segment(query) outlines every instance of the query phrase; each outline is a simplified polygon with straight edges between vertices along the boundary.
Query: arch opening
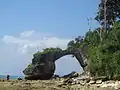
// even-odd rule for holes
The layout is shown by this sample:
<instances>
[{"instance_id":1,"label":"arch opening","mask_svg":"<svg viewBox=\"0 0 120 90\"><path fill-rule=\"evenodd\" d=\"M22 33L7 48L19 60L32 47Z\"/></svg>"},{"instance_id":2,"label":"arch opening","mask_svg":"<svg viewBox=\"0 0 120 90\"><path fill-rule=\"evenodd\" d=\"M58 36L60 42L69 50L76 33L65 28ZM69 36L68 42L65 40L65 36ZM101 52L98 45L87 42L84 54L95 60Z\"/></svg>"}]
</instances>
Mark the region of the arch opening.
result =
<instances>
[{"instance_id":1,"label":"arch opening","mask_svg":"<svg viewBox=\"0 0 120 90\"><path fill-rule=\"evenodd\" d=\"M57 60L55 63L56 67L54 75L55 74L56 75L63 76L68 74L74 71L77 72L82 73L84 70L83 69L76 58L77 57L73 57L73 55L66 55L58 59Z\"/></svg>"}]
</instances>

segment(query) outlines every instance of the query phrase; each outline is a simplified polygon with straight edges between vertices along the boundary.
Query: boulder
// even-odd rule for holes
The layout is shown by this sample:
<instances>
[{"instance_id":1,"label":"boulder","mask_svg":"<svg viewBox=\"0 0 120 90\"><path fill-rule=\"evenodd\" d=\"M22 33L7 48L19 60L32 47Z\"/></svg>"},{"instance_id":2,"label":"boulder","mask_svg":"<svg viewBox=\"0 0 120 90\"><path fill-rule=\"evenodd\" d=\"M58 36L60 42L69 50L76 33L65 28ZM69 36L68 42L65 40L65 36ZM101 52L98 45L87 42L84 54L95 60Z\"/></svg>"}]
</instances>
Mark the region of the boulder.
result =
<instances>
[{"instance_id":1,"label":"boulder","mask_svg":"<svg viewBox=\"0 0 120 90\"><path fill-rule=\"evenodd\" d=\"M59 75L53 75L51 79L61 78L60 77Z\"/></svg>"},{"instance_id":2,"label":"boulder","mask_svg":"<svg viewBox=\"0 0 120 90\"><path fill-rule=\"evenodd\" d=\"M79 76L80 75L76 72L74 71L69 74L62 76L62 78L74 78Z\"/></svg>"},{"instance_id":3,"label":"boulder","mask_svg":"<svg viewBox=\"0 0 120 90\"><path fill-rule=\"evenodd\" d=\"M19 77L17 80L21 80L23 79Z\"/></svg>"}]
</instances>

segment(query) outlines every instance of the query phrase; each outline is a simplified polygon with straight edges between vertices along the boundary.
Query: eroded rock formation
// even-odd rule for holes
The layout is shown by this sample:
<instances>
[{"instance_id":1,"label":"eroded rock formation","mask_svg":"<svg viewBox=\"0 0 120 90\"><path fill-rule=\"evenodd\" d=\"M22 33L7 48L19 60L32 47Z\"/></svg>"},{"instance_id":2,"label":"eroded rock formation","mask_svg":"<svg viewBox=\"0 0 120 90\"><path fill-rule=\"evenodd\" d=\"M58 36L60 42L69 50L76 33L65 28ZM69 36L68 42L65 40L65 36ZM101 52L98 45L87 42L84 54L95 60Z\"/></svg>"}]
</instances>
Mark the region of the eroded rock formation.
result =
<instances>
[{"instance_id":1,"label":"eroded rock formation","mask_svg":"<svg viewBox=\"0 0 120 90\"><path fill-rule=\"evenodd\" d=\"M23 72L25 74L25 78L28 79L36 80L37 79L42 79L46 80L44 79L49 79L53 76L55 69L55 61L62 57L66 55L71 55L75 56L78 61L83 69L85 69L87 65L87 59L80 49L75 49L71 48L64 50L62 50L58 48L59 49L57 49L53 51L48 51L50 52L40 54L39 52L35 54L32 60L32 64L27 67Z\"/></svg>"}]
</instances>

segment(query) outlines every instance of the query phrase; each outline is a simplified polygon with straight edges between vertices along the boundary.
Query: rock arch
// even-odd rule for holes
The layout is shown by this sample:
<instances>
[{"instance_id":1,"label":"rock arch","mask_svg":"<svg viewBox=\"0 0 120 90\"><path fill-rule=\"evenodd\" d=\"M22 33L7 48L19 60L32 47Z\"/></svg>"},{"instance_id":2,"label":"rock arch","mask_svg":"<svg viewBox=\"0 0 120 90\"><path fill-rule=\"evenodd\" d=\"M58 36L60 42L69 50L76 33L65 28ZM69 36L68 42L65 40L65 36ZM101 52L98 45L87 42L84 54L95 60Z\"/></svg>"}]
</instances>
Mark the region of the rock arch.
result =
<instances>
[{"instance_id":1,"label":"rock arch","mask_svg":"<svg viewBox=\"0 0 120 90\"><path fill-rule=\"evenodd\" d=\"M33 59L32 60L32 64L27 67L23 72L25 74L25 78L28 79L36 80L37 79L50 79L54 73L55 71L55 61L62 57L66 55L71 55L75 56L79 63L83 69L84 71L87 65L87 59L85 55L81 50L82 49L67 48L69 49L63 50L62 50L58 48L58 49L55 50L51 52L51 51L46 53L40 54L39 53L35 55Z\"/></svg>"}]
</instances>

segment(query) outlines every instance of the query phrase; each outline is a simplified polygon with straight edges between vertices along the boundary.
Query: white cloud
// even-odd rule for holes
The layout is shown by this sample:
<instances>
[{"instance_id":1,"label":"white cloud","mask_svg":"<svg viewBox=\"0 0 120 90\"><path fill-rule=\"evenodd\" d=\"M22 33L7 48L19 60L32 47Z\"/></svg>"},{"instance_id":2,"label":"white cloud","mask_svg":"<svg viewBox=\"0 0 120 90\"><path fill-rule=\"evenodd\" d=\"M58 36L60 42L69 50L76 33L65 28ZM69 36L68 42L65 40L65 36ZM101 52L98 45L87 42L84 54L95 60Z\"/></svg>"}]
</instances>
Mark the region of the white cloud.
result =
<instances>
[{"instance_id":1,"label":"white cloud","mask_svg":"<svg viewBox=\"0 0 120 90\"><path fill-rule=\"evenodd\" d=\"M3 42L7 44L13 44L18 45L18 49L21 49L23 52L23 50L27 52L28 51L30 51L26 49L31 48L37 48L38 49L39 47L40 50L44 48L53 47L59 47L63 49L65 49L67 47L67 43L71 40L69 39L62 39L55 37L51 37L43 36L42 34L42 38L40 35L39 38L35 38L34 40L34 35L36 34L35 31L24 31L24 32L20 34L21 35L17 37L5 35L2 39Z\"/></svg>"},{"instance_id":2,"label":"white cloud","mask_svg":"<svg viewBox=\"0 0 120 90\"><path fill-rule=\"evenodd\" d=\"M1 62L0 65L0 69L1 73L0 74L4 74L8 73L13 74L22 74L22 70L26 67L26 65L30 63L32 58L32 54L38 51L38 50L42 50L43 48L54 47L59 47L63 49L65 49L67 47L67 43L71 40L69 39L63 39L55 37L45 33L39 33L32 30L33 31L24 31L24 32L19 34L19 36L15 37L16 36L5 35L1 38L0 45L1 50L0 53ZM59 67L56 69L59 70L60 72L65 69L60 68L62 67ZM64 61L60 60L59 59L59 63L57 63L58 66ZM74 59L73 62L69 62L72 63L68 65L70 65L75 62L74 61ZM76 68L76 63L73 67L75 66ZM71 70L69 69L70 70L66 70L67 71ZM55 72L59 73L57 71ZM66 59L68 58L67 56ZM67 60L66 63L68 62Z\"/></svg>"},{"instance_id":3,"label":"white cloud","mask_svg":"<svg viewBox=\"0 0 120 90\"><path fill-rule=\"evenodd\" d=\"M19 37L28 37L32 35L32 33L33 35L35 31L33 30L29 31L25 31L19 35L21 36Z\"/></svg>"}]
</instances>

